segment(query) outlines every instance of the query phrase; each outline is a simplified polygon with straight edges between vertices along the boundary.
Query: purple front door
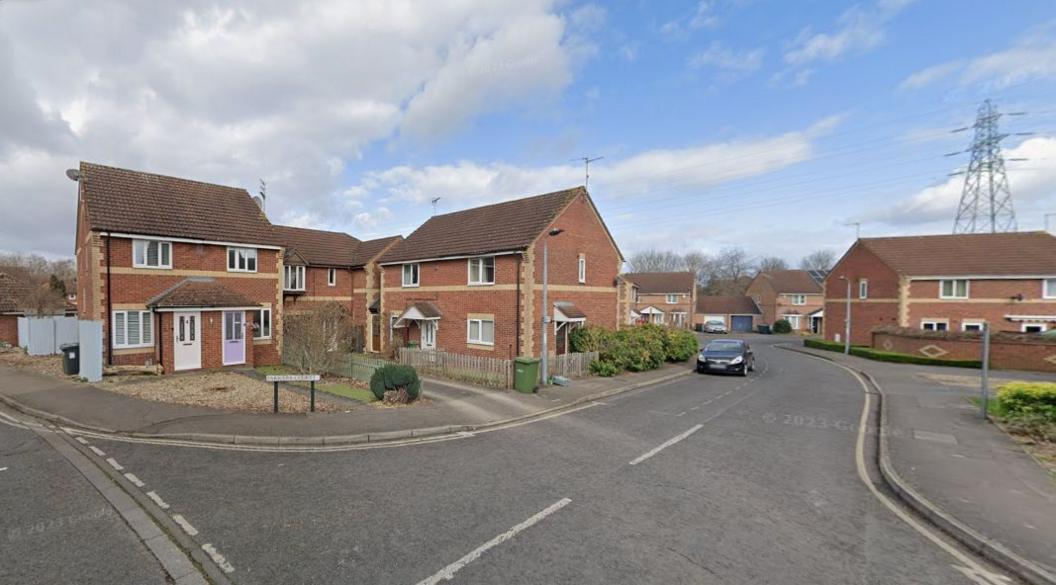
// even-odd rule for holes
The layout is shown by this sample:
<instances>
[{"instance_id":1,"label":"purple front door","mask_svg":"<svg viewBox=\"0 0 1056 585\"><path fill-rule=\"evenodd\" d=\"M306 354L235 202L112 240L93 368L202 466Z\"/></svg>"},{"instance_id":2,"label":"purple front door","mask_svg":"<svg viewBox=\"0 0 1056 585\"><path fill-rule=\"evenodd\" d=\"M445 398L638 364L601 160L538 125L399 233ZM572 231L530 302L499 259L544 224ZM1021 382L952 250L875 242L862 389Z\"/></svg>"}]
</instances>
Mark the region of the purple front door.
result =
<instances>
[{"instance_id":1,"label":"purple front door","mask_svg":"<svg viewBox=\"0 0 1056 585\"><path fill-rule=\"evenodd\" d=\"M242 311L228 311L223 313L224 320L223 323L223 365L236 365L245 363L245 341L244 337L245 327L244 317L245 313Z\"/></svg>"}]
</instances>

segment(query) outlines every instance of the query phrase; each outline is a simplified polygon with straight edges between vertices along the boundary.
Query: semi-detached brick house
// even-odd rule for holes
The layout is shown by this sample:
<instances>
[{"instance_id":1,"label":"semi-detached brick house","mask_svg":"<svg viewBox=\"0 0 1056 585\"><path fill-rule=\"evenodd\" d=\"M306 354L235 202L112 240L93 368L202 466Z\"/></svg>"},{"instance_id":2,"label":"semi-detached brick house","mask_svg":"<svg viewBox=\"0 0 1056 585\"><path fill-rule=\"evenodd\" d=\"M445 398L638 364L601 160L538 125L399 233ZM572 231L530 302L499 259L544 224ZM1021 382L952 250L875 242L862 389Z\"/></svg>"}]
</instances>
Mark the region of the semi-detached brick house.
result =
<instances>
[{"instance_id":1,"label":"semi-detached brick house","mask_svg":"<svg viewBox=\"0 0 1056 585\"><path fill-rule=\"evenodd\" d=\"M811 331L811 316L821 310L824 304L822 286L809 270L776 270L760 272L752 279L745 293L753 299L762 312L762 322L771 325L782 319L789 321L793 331L804 332Z\"/></svg>"},{"instance_id":2,"label":"semi-detached brick house","mask_svg":"<svg viewBox=\"0 0 1056 585\"><path fill-rule=\"evenodd\" d=\"M696 305L697 286L694 274L688 271L680 272L644 272L623 274L622 278L636 285L636 297L634 301L634 310L640 315L640 319L647 322L676 327L690 328Z\"/></svg>"},{"instance_id":3,"label":"semi-detached brick house","mask_svg":"<svg viewBox=\"0 0 1056 585\"><path fill-rule=\"evenodd\" d=\"M1044 232L944 235L876 238L862 238L852 245L825 280L825 338L831 340L842 340L844 335L847 282L851 283L851 342L857 344L871 344L871 329L877 326L896 326L939 331L974 331L987 322L994 331L1041 332L1056 326L1056 237Z\"/></svg>"},{"instance_id":4,"label":"semi-detached brick house","mask_svg":"<svg viewBox=\"0 0 1056 585\"><path fill-rule=\"evenodd\" d=\"M619 325L617 276L624 259L585 189L581 187L432 217L407 238L393 246L380 260L382 271L381 313L386 319L383 334L386 349L410 343L455 353L502 358L541 355L543 243L549 241L549 281L550 353L568 352L567 332L585 323L616 329ZM565 230L556 236L547 235L554 229Z\"/></svg>"},{"instance_id":5,"label":"semi-detached brick house","mask_svg":"<svg viewBox=\"0 0 1056 585\"><path fill-rule=\"evenodd\" d=\"M113 365L161 364L165 372L239 365L275 364L280 361L282 306L280 276L283 272L282 244L263 213L246 190L82 162L80 166L76 242L78 285L78 318L104 321L104 362Z\"/></svg>"},{"instance_id":6,"label":"semi-detached brick house","mask_svg":"<svg viewBox=\"0 0 1056 585\"><path fill-rule=\"evenodd\" d=\"M276 233L285 246L283 284L284 311L288 315L293 315L327 303L337 303L347 311L353 323L353 348L358 351L377 351L380 347L380 319L375 317L379 308L380 272L377 266L377 258L403 238L397 236L361 241L346 233L285 226L275 226Z\"/></svg>"}]
</instances>

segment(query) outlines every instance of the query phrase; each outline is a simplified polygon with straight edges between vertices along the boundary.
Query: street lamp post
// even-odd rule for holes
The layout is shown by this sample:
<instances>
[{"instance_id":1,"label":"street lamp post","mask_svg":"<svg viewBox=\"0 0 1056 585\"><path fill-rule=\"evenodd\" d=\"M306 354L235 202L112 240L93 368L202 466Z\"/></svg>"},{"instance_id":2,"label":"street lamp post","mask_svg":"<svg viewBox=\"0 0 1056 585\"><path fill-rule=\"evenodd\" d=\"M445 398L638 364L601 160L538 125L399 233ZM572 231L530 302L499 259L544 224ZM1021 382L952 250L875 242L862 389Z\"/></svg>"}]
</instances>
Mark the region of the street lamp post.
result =
<instances>
[{"instance_id":1,"label":"street lamp post","mask_svg":"<svg viewBox=\"0 0 1056 585\"><path fill-rule=\"evenodd\" d=\"M849 355L851 344L851 297L852 291L851 284L851 280L845 276L840 276L838 279L846 281L846 297L845 320L845 329L844 352L845 354Z\"/></svg>"},{"instance_id":2,"label":"street lamp post","mask_svg":"<svg viewBox=\"0 0 1056 585\"><path fill-rule=\"evenodd\" d=\"M546 385L548 381L548 326L550 322L548 302L548 243L549 237L553 237L558 235L565 230L558 228L554 228L549 231L544 239L543 256L543 264L542 307L543 311L542 322L541 350L542 352L541 375L541 384Z\"/></svg>"}]
</instances>

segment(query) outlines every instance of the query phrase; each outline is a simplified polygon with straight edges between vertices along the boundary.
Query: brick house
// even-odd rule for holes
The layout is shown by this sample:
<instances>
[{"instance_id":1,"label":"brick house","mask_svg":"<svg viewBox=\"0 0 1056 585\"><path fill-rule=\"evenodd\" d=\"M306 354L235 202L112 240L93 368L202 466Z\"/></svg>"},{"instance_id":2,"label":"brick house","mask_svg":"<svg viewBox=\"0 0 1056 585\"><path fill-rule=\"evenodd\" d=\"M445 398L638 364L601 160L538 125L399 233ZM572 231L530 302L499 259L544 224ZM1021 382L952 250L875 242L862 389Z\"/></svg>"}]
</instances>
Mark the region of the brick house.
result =
<instances>
[{"instance_id":1,"label":"brick house","mask_svg":"<svg viewBox=\"0 0 1056 585\"><path fill-rule=\"evenodd\" d=\"M569 352L568 331L585 323L616 329L619 324L617 276L624 259L585 188L580 187L432 217L405 239L397 243L381 256L381 298L379 314L383 316L382 343L385 349L411 344L455 353L502 358L541 355L543 258L544 241L549 245L549 306L546 311L551 323L549 352ZM548 235L555 229L564 230L556 235Z\"/></svg>"},{"instance_id":2,"label":"brick house","mask_svg":"<svg viewBox=\"0 0 1056 585\"><path fill-rule=\"evenodd\" d=\"M702 325L709 321L721 321L726 327L729 332L749 332L755 329L755 320L762 318L762 312L751 297L746 295L702 295L698 293L694 318L694 325Z\"/></svg>"},{"instance_id":3,"label":"brick house","mask_svg":"<svg viewBox=\"0 0 1056 585\"><path fill-rule=\"evenodd\" d=\"M31 292L31 286L21 271L17 270L4 269L0 274L0 343L6 343L16 347L19 343L17 324L18 317L26 315L27 301Z\"/></svg>"},{"instance_id":4,"label":"brick house","mask_svg":"<svg viewBox=\"0 0 1056 585\"><path fill-rule=\"evenodd\" d=\"M987 322L994 331L1029 333L1044 331L1056 326L1056 237L1044 232L939 235L858 239L825 279L825 339L842 341L844 332L847 283L851 285L851 343L867 345L871 342L871 330L879 325L935 331L977 331Z\"/></svg>"},{"instance_id":5,"label":"brick house","mask_svg":"<svg viewBox=\"0 0 1056 585\"><path fill-rule=\"evenodd\" d=\"M283 302L279 277L283 272L282 245L264 214L246 190L82 162L79 166L76 241L78 318L104 322L104 363L111 365L161 365L165 372L193 369L280 363Z\"/></svg>"},{"instance_id":6,"label":"brick house","mask_svg":"<svg viewBox=\"0 0 1056 585\"><path fill-rule=\"evenodd\" d=\"M644 272L623 274L622 278L634 284L637 290L637 294L634 300L634 309L641 317L641 321L676 327L691 328L696 305L697 292L696 279L692 272Z\"/></svg>"},{"instance_id":7,"label":"brick house","mask_svg":"<svg viewBox=\"0 0 1056 585\"><path fill-rule=\"evenodd\" d=\"M327 303L337 303L347 311L353 325L352 344L356 351L373 350L377 345L377 340L367 332L378 319L372 318L377 312L376 306L371 311L371 305L377 303L380 283L376 262L379 256L402 238L396 236L366 241L361 241L346 233L285 226L273 226L284 246L283 299L284 310L287 315L293 315Z\"/></svg>"},{"instance_id":8,"label":"brick house","mask_svg":"<svg viewBox=\"0 0 1056 585\"><path fill-rule=\"evenodd\" d=\"M784 319L790 323L794 332L807 332L811 330L811 315L823 308L824 302L822 286L808 270L777 270L758 273L749 284L745 294L751 297L762 312L761 322L772 326L776 321Z\"/></svg>"}]
</instances>

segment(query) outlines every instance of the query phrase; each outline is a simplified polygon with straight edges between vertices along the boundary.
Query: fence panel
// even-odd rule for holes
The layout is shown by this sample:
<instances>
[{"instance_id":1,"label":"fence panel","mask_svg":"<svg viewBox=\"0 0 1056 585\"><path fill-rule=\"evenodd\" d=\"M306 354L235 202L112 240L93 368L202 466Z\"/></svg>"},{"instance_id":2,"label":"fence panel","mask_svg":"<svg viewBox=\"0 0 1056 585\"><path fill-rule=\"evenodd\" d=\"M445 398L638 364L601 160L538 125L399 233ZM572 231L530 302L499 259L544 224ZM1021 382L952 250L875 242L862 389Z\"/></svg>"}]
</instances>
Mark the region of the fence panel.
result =
<instances>
[{"instance_id":1,"label":"fence panel","mask_svg":"<svg viewBox=\"0 0 1056 585\"><path fill-rule=\"evenodd\" d=\"M369 382L371 377L376 370L381 367L393 363L382 359L364 354L356 353L344 353L335 361L335 366L328 370L329 373L346 377L359 381L365 382Z\"/></svg>"},{"instance_id":2,"label":"fence panel","mask_svg":"<svg viewBox=\"0 0 1056 585\"><path fill-rule=\"evenodd\" d=\"M25 317L18 317L17 322L18 346L24 348L28 347L29 339L29 320Z\"/></svg>"},{"instance_id":3,"label":"fence panel","mask_svg":"<svg viewBox=\"0 0 1056 585\"><path fill-rule=\"evenodd\" d=\"M89 382L97 382L102 379L103 369L103 321L85 321L77 321L80 350L79 362L80 370L80 377Z\"/></svg>"},{"instance_id":4,"label":"fence panel","mask_svg":"<svg viewBox=\"0 0 1056 585\"><path fill-rule=\"evenodd\" d=\"M594 361L598 359L598 352L586 352L582 353L573 353L551 356L548 360L548 374L572 378L584 377L590 374L590 364Z\"/></svg>"},{"instance_id":5,"label":"fence panel","mask_svg":"<svg viewBox=\"0 0 1056 585\"><path fill-rule=\"evenodd\" d=\"M511 388L513 368L511 360L450 353L440 351L405 348L399 348L396 358L399 364L411 366L422 373L498 388Z\"/></svg>"},{"instance_id":6,"label":"fence panel","mask_svg":"<svg viewBox=\"0 0 1056 585\"><path fill-rule=\"evenodd\" d=\"M54 317L32 317L19 319L19 346L26 348L29 355L36 356L50 355L59 353L59 346L68 343L76 343L78 339L78 330L77 319L73 317L52 316ZM21 325L24 319L25 325Z\"/></svg>"}]
</instances>

